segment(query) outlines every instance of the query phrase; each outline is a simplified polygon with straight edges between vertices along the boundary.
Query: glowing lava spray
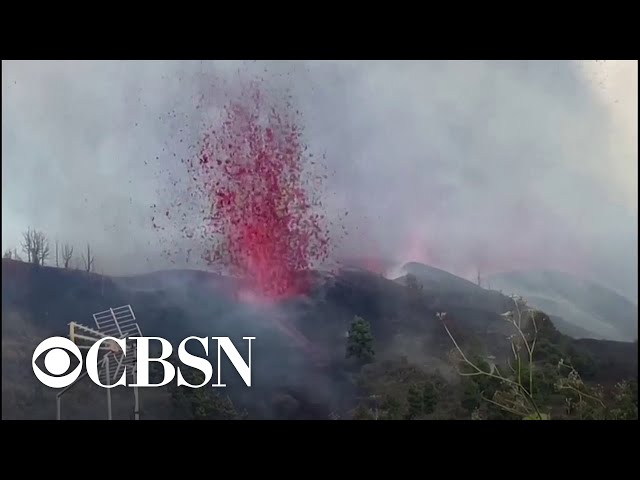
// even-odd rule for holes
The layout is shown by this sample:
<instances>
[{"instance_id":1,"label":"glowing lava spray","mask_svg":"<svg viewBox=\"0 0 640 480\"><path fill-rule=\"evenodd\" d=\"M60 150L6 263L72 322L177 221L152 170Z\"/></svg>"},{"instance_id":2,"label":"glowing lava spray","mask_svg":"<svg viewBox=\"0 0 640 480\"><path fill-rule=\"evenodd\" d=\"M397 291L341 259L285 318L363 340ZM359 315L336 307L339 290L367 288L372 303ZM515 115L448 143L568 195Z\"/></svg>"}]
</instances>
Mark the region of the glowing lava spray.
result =
<instances>
[{"instance_id":1,"label":"glowing lava spray","mask_svg":"<svg viewBox=\"0 0 640 480\"><path fill-rule=\"evenodd\" d=\"M313 195L325 175L315 175L304 170L306 166L315 164L306 153L307 149L302 140L302 132L296 120L297 112L293 112L289 103L270 104L256 85L244 89L240 97L225 107L221 127L207 131L201 143L197 158L188 163L193 178L199 181L200 189L212 210L205 220L211 244L206 247L205 259L211 264L222 265L248 282L251 290L261 297L276 300L304 293L309 289L308 269L327 258L329 251L329 230L323 225L326 219L322 211L322 201Z\"/></svg>"}]
</instances>

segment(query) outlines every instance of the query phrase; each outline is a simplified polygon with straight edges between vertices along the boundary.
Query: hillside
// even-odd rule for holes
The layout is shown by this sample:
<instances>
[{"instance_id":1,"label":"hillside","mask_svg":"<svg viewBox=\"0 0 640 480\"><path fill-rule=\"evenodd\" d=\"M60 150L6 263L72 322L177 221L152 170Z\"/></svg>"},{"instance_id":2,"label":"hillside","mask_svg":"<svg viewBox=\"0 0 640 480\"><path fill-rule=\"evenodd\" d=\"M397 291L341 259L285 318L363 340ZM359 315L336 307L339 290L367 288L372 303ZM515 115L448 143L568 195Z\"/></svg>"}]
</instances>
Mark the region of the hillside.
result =
<instances>
[{"instance_id":1,"label":"hillside","mask_svg":"<svg viewBox=\"0 0 640 480\"><path fill-rule=\"evenodd\" d=\"M362 380L351 362L345 360L346 334L356 314L368 321L372 332L377 365L403 361L427 375L438 376L454 389L461 382L448 357L453 345L435 313L447 311L447 324L461 345L504 360L510 355L509 328L500 314L510 307L512 300L498 293L482 289L469 282L459 284L445 276L439 283L434 279L420 292L411 291L400 283L362 269L344 269L334 274L315 272L315 287L310 295L270 306L245 304L238 301L240 284L237 280L206 272L190 270L160 272L132 277L105 277L78 271L36 266L4 259L2 263L3 393L3 418L53 418L55 414L55 392L38 385L31 371L30 356L33 349L43 338L53 335L66 335L69 320L92 325L91 313L131 303L144 334L164 337L175 343L188 336L229 336L238 343L242 336L256 336L253 350L254 384L250 389L242 385L236 373L222 363L229 395L238 409L246 411L250 418L327 418L334 412L345 418L356 407L362 394ZM600 375L611 382L637 371L637 343L622 351L615 342L584 345L583 352L595 352L604 360ZM75 418L104 418L104 392L85 384L65 399L65 413ZM181 418L171 390L159 388L142 392L144 418ZM128 419L130 400L126 391L114 396L114 417Z\"/></svg>"},{"instance_id":2,"label":"hillside","mask_svg":"<svg viewBox=\"0 0 640 480\"><path fill-rule=\"evenodd\" d=\"M493 275L486 278L492 288L524 296L530 305L542 310L552 316L557 317L570 326L564 332L577 336L591 338L624 341L630 341L637 339L638 325L638 307L624 297L598 284L581 280L565 273L553 271L520 271ZM572 328L579 330L567 331Z\"/></svg>"},{"instance_id":3,"label":"hillside","mask_svg":"<svg viewBox=\"0 0 640 480\"><path fill-rule=\"evenodd\" d=\"M417 280L425 294L447 304L466 305L492 312L501 313L508 310L512 307L512 300L499 292L484 289L474 283L445 271L434 267L414 262L409 262L402 267L405 275L395 280L402 284L406 284L406 275L413 275Z\"/></svg>"}]
</instances>

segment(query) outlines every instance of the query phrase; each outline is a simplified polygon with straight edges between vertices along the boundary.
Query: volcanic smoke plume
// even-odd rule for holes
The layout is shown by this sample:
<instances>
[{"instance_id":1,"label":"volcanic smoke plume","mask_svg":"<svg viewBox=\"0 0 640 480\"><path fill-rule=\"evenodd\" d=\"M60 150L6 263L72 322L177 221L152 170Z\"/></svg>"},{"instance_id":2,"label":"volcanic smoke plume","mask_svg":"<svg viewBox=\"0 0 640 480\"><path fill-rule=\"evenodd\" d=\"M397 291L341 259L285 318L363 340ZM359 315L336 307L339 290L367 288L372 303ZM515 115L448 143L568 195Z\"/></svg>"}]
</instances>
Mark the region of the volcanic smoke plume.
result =
<instances>
[{"instance_id":1,"label":"volcanic smoke plume","mask_svg":"<svg viewBox=\"0 0 640 480\"><path fill-rule=\"evenodd\" d=\"M330 237L320 199L314 196L326 176L309 172L306 168L315 164L302 141L300 125L296 121L297 114L288 102L271 102L255 84L242 90L240 96L225 106L221 125L209 128L201 142L197 156L186 162L189 173L200 196L204 198L209 209L204 218L206 244L204 258L211 265L222 266L246 280L254 293L270 299L280 299L305 292L309 285L306 271L328 257Z\"/></svg>"}]
</instances>

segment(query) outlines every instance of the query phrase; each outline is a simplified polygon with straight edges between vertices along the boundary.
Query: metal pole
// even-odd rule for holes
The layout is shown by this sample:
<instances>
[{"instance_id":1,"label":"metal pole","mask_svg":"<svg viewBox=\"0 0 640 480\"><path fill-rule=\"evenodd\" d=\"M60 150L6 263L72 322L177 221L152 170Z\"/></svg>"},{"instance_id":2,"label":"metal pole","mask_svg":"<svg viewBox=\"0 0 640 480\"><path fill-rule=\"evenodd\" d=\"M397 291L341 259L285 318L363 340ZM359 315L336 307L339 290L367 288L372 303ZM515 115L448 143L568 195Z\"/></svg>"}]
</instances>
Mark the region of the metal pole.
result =
<instances>
[{"instance_id":1,"label":"metal pole","mask_svg":"<svg viewBox=\"0 0 640 480\"><path fill-rule=\"evenodd\" d=\"M132 388L134 388L134 420L140 420L139 399L139 394L138 387L136 386ZM137 384L137 358L135 362L134 360L133 371L133 375L136 382ZM134 357L135 355L135 349L134 351Z\"/></svg>"},{"instance_id":2,"label":"metal pole","mask_svg":"<svg viewBox=\"0 0 640 480\"><path fill-rule=\"evenodd\" d=\"M138 395L138 387L133 387L133 395L135 403L133 409L133 420L140 420L140 398ZM137 384L138 380L138 360L137 357L133 363L133 379L134 377ZM133 354L134 358L136 356L136 352L134 349Z\"/></svg>"},{"instance_id":3,"label":"metal pole","mask_svg":"<svg viewBox=\"0 0 640 480\"><path fill-rule=\"evenodd\" d=\"M137 386L133 386L134 394L134 420L140 420L139 396L139 391ZM133 378L137 384L137 363L136 352L135 348L132 352L135 359L133 365L132 370Z\"/></svg>"},{"instance_id":4,"label":"metal pole","mask_svg":"<svg viewBox=\"0 0 640 480\"><path fill-rule=\"evenodd\" d=\"M139 404L139 400L138 387L133 387L134 389L135 404L134 409L134 420L140 420Z\"/></svg>"},{"instance_id":5,"label":"metal pole","mask_svg":"<svg viewBox=\"0 0 640 480\"><path fill-rule=\"evenodd\" d=\"M108 416L108 420L112 420L112 416L111 395L111 389L107 388L107 396ZM106 364L106 381L108 386L110 386L110 376L109 359L108 354L105 358Z\"/></svg>"},{"instance_id":6,"label":"metal pole","mask_svg":"<svg viewBox=\"0 0 640 480\"><path fill-rule=\"evenodd\" d=\"M61 421L61 399L64 394L78 383L83 378L89 374L85 371L82 375L80 375L76 381L75 381L70 385L63 389L58 393L56 397L57 411L57 419Z\"/></svg>"}]
</instances>

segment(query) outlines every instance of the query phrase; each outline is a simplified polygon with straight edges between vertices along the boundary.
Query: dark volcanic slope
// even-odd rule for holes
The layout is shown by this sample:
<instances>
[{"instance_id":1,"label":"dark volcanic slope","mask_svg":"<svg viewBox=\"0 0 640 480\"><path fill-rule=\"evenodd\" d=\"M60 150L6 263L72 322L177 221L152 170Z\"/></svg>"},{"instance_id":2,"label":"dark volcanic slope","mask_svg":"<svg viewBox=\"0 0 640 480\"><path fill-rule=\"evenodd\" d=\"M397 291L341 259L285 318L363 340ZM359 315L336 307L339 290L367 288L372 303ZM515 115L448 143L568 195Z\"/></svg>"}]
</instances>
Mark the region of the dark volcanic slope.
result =
<instances>
[{"instance_id":1,"label":"dark volcanic slope","mask_svg":"<svg viewBox=\"0 0 640 480\"><path fill-rule=\"evenodd\" d=\"M619 379L625 379L638 378L638 346L637 342L620 342L604 340L586 339L580 339L573 341L576 349L585 353L590 357L594 359L597 365L597 374L592 380L603 384L608 383L613 383Z\"/></svg>"},{"instance_id":2,"label":"dark volcanic slope","mask_svg":"<svg viewBox=\"0 0 640 480\"><path fill-rule=\"evenodd\" d=\"M145 335L165 337L175 344L187 336L229 336L240 346L242 336L256 336L253 351L253 387L245 387L228 364L222 363L223 379L231 387L228 391L236 404L247 409L252 418L325 418L333 411L345 412L357 402L356 387L344 361L346 331L356 314L371 322L377 358L404 355L412 362L447 375L451 371L447 354L453 346L434 314L446 310L448 324L462 345L471 340L484 346L486 352L499 356L509 352L506 324L499 314L510 308L511 299L468 282L455 284L445 275L442 284L434 280L418 293L380 275L357 269L346 269L336 274L316 273L317 284L312 295L275 306L245 305L236 300L238 284L235 280L206 272L188 270L164 272L125 278L110 278L78 271L36 266L5 259L2 263L2 292L3 418L53 418L55 414L55 392L39 386L31 370L31 352L47 336L67 334L67 323L73 320L91 326L93 312L131 303ZM104 392L82 387L65 401L65 411L74 418L103 418ZM160 388L142 392L144 418L171 418L168 394ZM127 418L130 411L125 391L118 403L116 418ZM278 399L287 398L286 416L273 405ZM604 357L616 346L597 344L588 348L605 349L599 353Z\"/></svg>"},{"instance_id":3,"label":"dark volcanic slope","mask_svg":"<svg viewBox=\"0 0 640 480\"><path fill-rule=\"evenodd\" d=\"M257 336L253 351L254 365L254 387L234 389L234 399L256 416L272 417L271 400L281 390L320 402L327 413L355 399L354 386L348 382L343 372L345 334L355 315L360 315L371 322L379 358L391 353L402 354L430 368L447 369L446 352L452 347L441 325L436 321L435 313L443 309L448 310L451 327L458 332L461 341L476 335L492 342L503 324L496 310L477 309L470 305L426 295L416 298L408 289L379 275L360 270L344 270L339 275L317 274L318 285L311 297L292 300L277 307L243 305L236 300L237 281L202 271L173 271L123 278L110 278L79 271L36 266L10 260L2 260L2 269L3 361L3 391L41 392L30 370L29 355L41 340L52 335L67 335L67 323L72 320L92 326L92 313L119 305L132 304L144 334L165 337L175 344L187 336L223 335L239 341L244 336ZM49 418L54 415L54 400L50 391L46 405L36 402L29 408L24 407L25 398L8 395L3 403L3 416L10 418L20 415L35 418ZM314 415L322 410L315 406ZM88 410L80 416L91 416Z\"/></svg>"},{"instance_id":4,"label":"dark volcanic slope","mask_svg":"<svg viewBox=\"0 0 640 480\"><path fill-rule=\"evenodd\" d=\"M407 274L412 274L418 278L424 289L431 290L435 289L452 293L464 294L476 292L482 289L474 283L443 270L427 265L415 262L409 262L401 268Z\"/></svg>"},{"instance_id":5,"label":"dark volcanic slope","mask_svg":"<svg viewBox=\"0 0 640 480\"><path fill-rule=\"evenodd\" d=\"M467 280L442 270L419 263L412 262L404 265L403 269L406 274L411 274L416 277L426 295L446 305L459 305L483 310L488 312L501 313L512 309L513 305L511 299L496 291L487 290ZM396 279L404 285L407 276Z\"/></svg>"},{"instance_id":6,"label":"dark volcanic slope","mask_svg":"<svg viewBox=\"0 0 640 480\"><path fill-rule=\"evenodd\" d=\"M553 316L560 317L567 323L581 330L584 336L611 340L630 341L637 338L638 307L624 297L604 287L591 282L584 281L564 273L552 271L523 271L492 275L488 279L493 287L510 293L515 292L525 297L531 305L542 310Z\"/></svg>"},{"instance_id":7,"label":"dark volcanic slope","mask_svg":"<svg viewBox=\"0 0 640 480\"><path fill-rule=\"evenodd\" d=\"M187 336L229 336L238 345L242 345L242 336L255 336L261 339L253 344L254 373L254 386L250 389L237 387L239 380L228 364L222 369L231 372L225 382L236 387L235 396L249 403L255 416L269 416L271 412L270 400L272 385L303 385L311 363L302 351L283 332L264 319L270 313L238 304L228 292L234 282L224 282L218 276L200 272L166 272L127 279L113 279L84 272L37 266L3 259L2 266L3 367L3 392L21 389L40 391L31 370L30 355L37 344L48 336L68 334L67 325L71 320L93 327L92 313L131 303L144 335L165 337L175 345ZM55 414L53 392L47 392L48 402L44 404L37 402L25 410L23 399L3 396L3 416L10 418L26 411L27 418L50 418ZM91 402L85 402L87 409L91 411ZM250 394L255 395L253 399L245 397ZM91 417L86 411L81 416ZM162 412L154 412L162 418Z\"/></svg>"}]
</instances>

